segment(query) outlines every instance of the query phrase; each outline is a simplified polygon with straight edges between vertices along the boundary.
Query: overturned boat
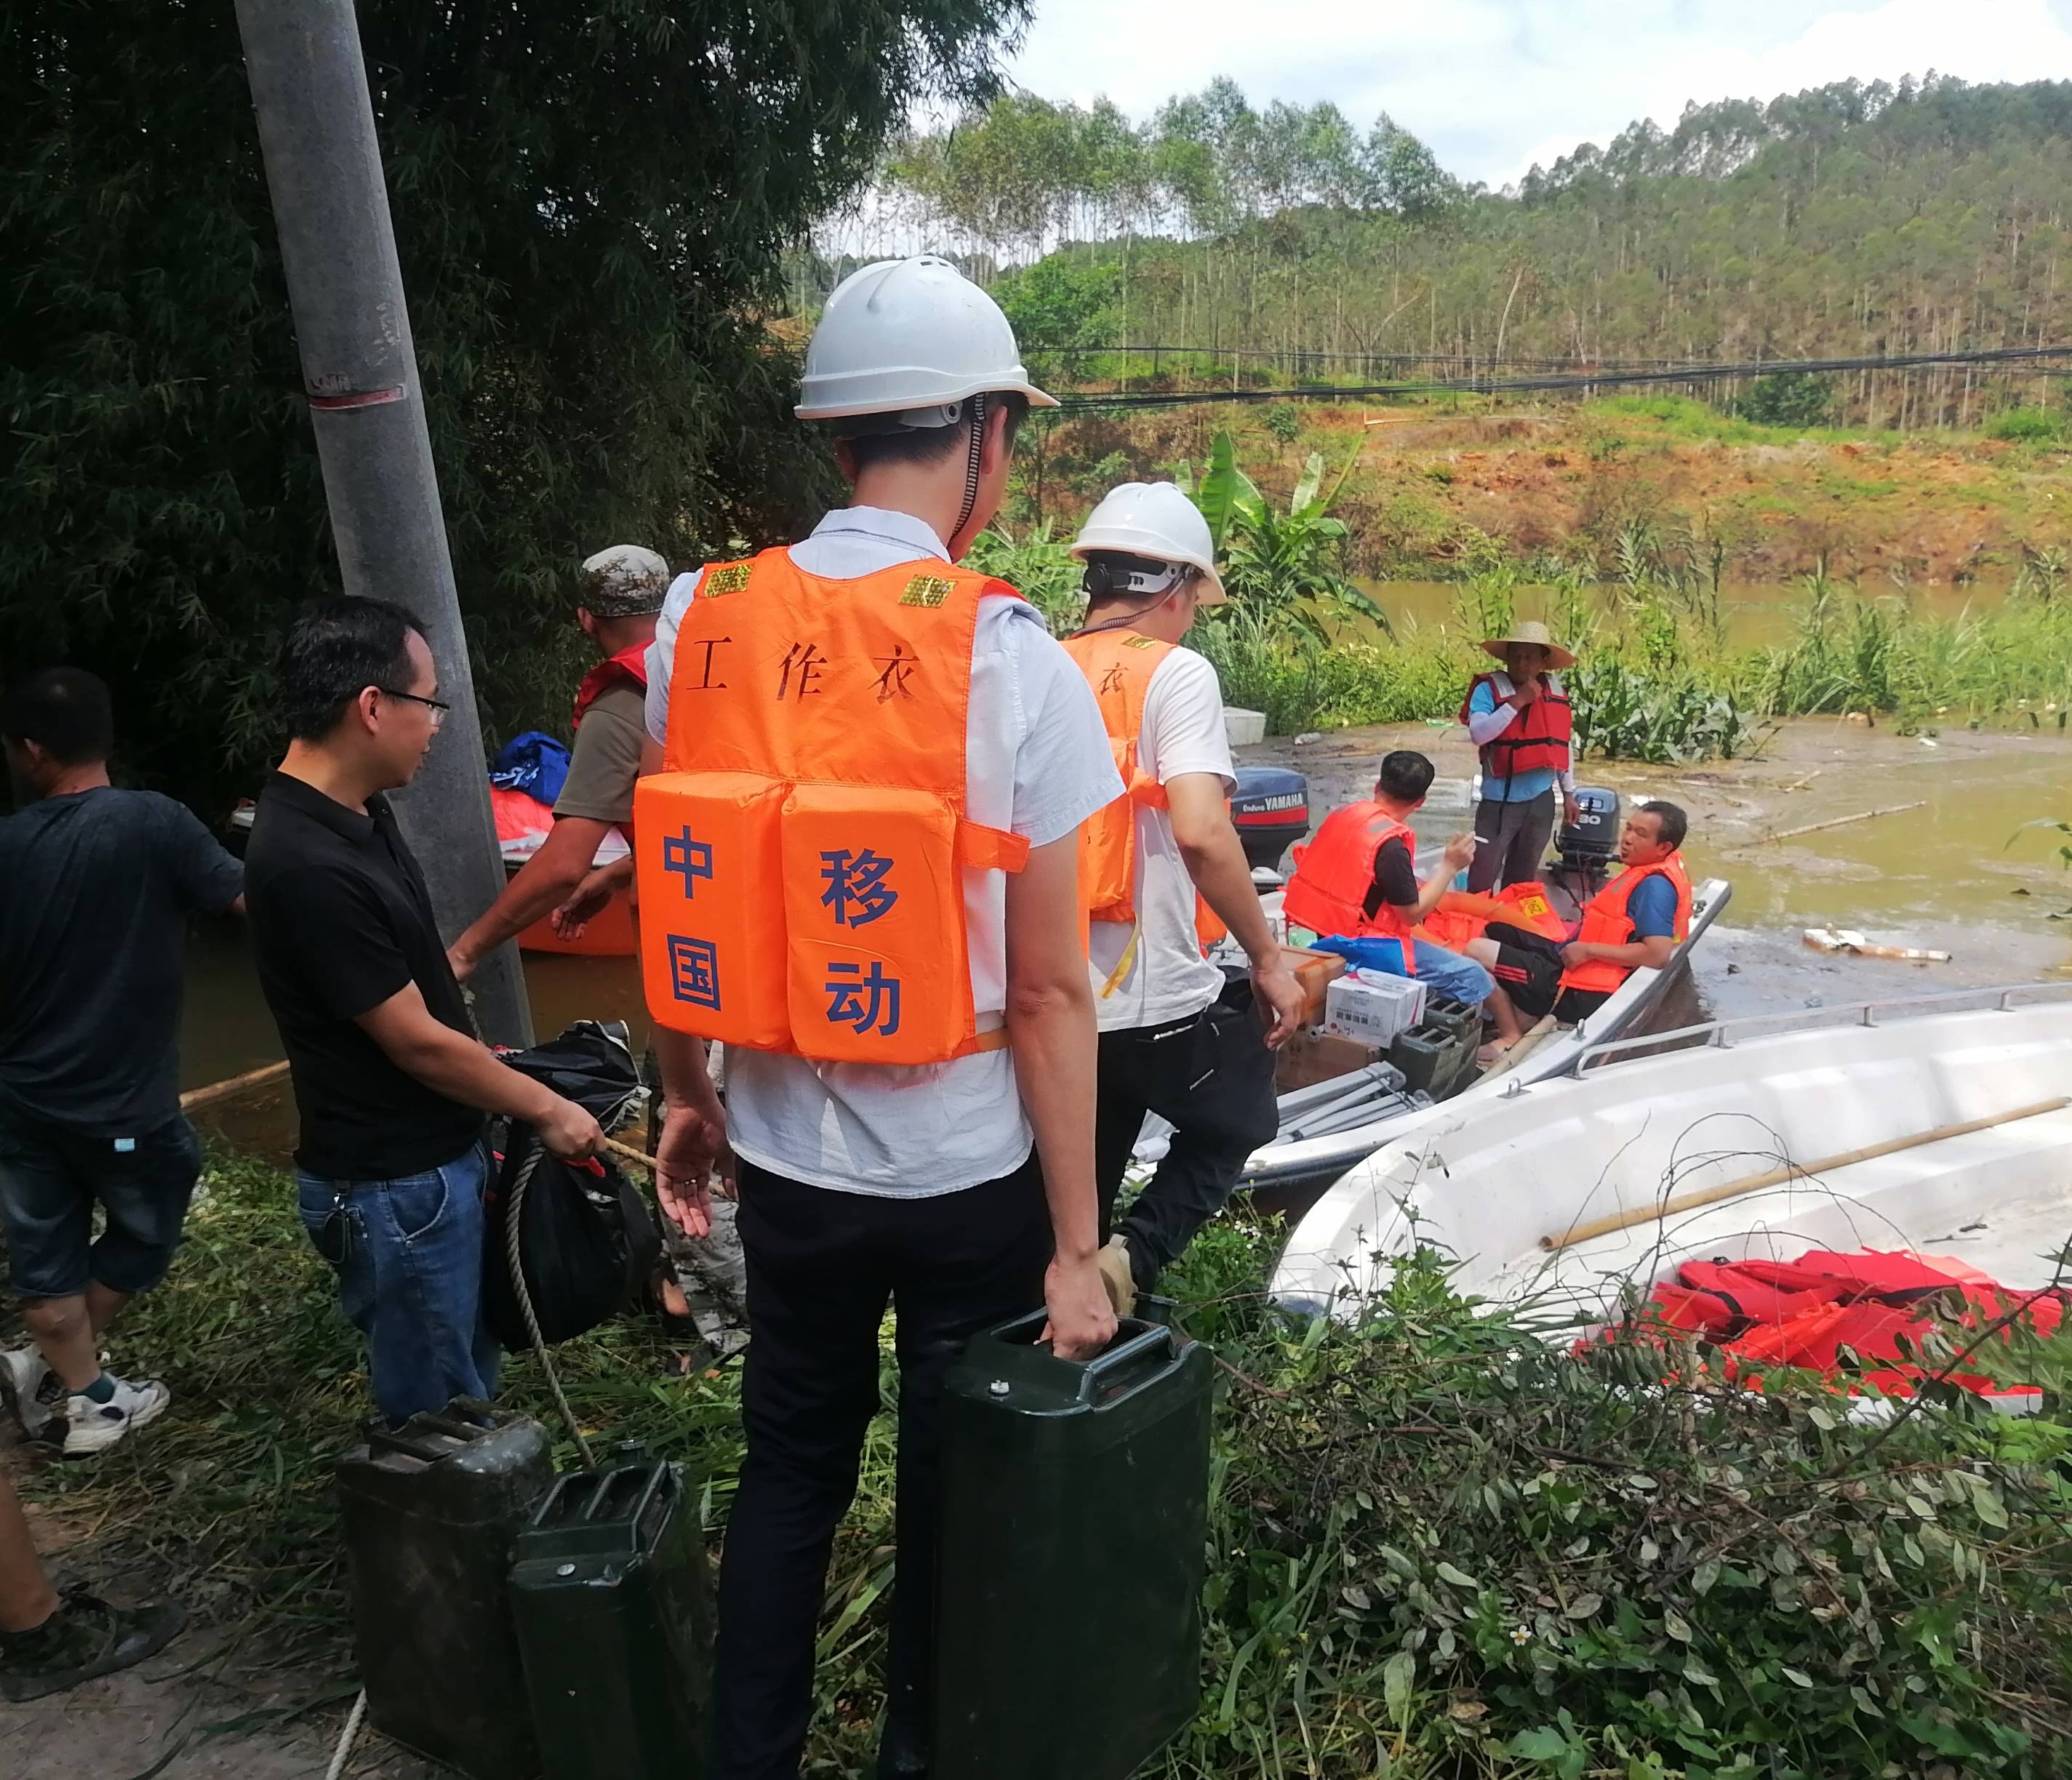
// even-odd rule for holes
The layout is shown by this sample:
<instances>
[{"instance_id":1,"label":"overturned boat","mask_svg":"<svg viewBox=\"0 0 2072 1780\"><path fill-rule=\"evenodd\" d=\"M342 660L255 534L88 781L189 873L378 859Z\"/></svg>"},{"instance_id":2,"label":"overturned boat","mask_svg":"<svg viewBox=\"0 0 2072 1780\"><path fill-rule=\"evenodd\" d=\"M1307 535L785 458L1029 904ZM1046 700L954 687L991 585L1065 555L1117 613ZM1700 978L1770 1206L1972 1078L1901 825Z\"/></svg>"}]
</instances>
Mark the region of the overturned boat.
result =
<instances>
[{"instance_id":1,"label":"overturned boat","mask_svg":"<svg viewBox=\"0 0 2072 1780\"><path fill-rule=\"evenodd\" d=\"M2013 1290L2033 1291L2072 1279L2062 1257L2072 1237L2072 983L1942 993L1710 1023L1643 1038L1591 1037L1566 1048L1556 1068L1515 1073L1407 1121L1321 1197L1292 1232L1271 1281L1277 1301L1303 1313L1345 1312L1384 1284L1394 1258L1422 1244L1457 1258L1462 1290L1506 1301L1528 1301L1584 1326L1612 1316L1694 1260L1794 1262L1808 1250L1903 1252L1947 1257Z\"/></svg>"}]
</instances>

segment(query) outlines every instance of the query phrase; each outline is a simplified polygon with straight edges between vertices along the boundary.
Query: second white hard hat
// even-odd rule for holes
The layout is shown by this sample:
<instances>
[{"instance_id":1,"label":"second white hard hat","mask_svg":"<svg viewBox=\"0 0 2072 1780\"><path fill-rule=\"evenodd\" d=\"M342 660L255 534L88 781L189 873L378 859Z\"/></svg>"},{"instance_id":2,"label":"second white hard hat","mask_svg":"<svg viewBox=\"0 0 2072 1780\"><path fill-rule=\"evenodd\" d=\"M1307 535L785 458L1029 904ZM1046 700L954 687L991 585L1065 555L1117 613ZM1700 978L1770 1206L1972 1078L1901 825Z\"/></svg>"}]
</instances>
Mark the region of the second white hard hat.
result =
<instances>
[{"instance_id":1,"label":"second white hard hat","mask_svg":"<svg viewBox=\"0 0 2072 1780\"><path fill-rule=\"evenodd\" d=\"M911 427L952 425L968 397L998 392L1018 392L1036 407L1055 407L1057 401L1030 382L1008 319L991 297L938 256L873 263L849 275L832 292L808 347L797 417L820 421L864 415L898 415Z\"/></svg>"},{"instance_id":2,"label":"second white hard hat","mask_svg":"<svg viewBox=\"0 0 2072 1780\"><path fill-rule=\"evenodd\" d=\"M1116 486L1093 510L1071 548L1071 554L1081 558L1097 551L1118 552L1190 566L1200 571L1204 582L1198 603L1205 606L1226 604L1228 597L1215 568L1214 545L1207 520L1192 499L1172 483L1133 483Z\"/></svg>"}]
</instances>

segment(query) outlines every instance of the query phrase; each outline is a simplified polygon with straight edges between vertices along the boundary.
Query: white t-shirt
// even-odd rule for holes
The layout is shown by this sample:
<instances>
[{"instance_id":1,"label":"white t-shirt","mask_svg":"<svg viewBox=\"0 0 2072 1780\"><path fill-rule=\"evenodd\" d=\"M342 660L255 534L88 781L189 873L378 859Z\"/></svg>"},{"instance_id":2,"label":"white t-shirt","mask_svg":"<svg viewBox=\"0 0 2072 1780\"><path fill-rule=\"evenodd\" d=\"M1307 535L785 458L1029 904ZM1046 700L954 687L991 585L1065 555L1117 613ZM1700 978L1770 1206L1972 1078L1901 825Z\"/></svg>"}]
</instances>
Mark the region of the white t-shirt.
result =
<instances>
[{"instance_id":1,"label":"white t-shirt","mask_svg":"<svg viewBox=\"0 0 2072 1780\"><path fill-rule=\"evenodd\" d=\"M1095 922L1091 927L1090 964L1100 1027L1103 1031L1153 1026L1191 1017L1211 1004L1224 987L1222 971L1203 958L1195 929L1195 890L1166 811L1138 807L1135 812L1137 924ZM1235 770L1226 730L1219 683L1211 663L1192 650L1176 647L1159 662L1147 689L1137 758L1144 771L1162 785L1185 774L1217 774L1228 792L1235 788ZM1133 931L1141 931L1128 969L1105 996L1101 993L1128 951Z\"/></svg>"},{"instance_id":2,"label":"white t-shirt","mask_svg":"<svg viewBox=\"0 0 2072 1780\"><path fill-rule=\"evenodd\" d=\"M748 1161L796 1181L875 1196L924 1197L960 1190L1010 1174L1027 1159L1033 1141L1006 1050L913 1067L820 1062L732 1048L726 1057L729 1124L733 1148ZM1122 791L1092 689L1029 604L993 598L983 603L975 638L967 754L968 820L1021 834L1036 847L1061 839ZM898 512L861 507L832 512L787 554L803 571L832 579L850 579L920 559L948 560L943 544L927 523ZM975 1010L997 1015L1005 1006L1005 884L1001 874L967 870L964 884ZM670 676L677 628L703 570L680 575L671 586L648 657L648 730L659 742L666 739Z\"/></svg>"}]
</instances>

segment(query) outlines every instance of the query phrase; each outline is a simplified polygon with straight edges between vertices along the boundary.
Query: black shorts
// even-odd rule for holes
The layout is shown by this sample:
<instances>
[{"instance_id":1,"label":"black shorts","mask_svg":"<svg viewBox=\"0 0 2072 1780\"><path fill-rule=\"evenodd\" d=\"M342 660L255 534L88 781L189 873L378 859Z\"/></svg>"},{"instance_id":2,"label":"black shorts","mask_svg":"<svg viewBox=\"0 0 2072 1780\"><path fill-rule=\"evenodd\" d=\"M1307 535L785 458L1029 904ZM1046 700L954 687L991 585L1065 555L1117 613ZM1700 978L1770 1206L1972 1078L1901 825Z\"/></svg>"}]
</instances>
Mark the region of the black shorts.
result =
<instances>
[{"instance_id":1,"label":"black shorts","mask_svg":"<svg viewBox=\"0 0 2072 1780\"><path fill-rule=\"evenodd\" d=\"M124 1294L146 1291L161 1282L171 1263L202 1163L201 1147L191 1126L180 1116L130 1138L90 1135L10 1112L0 1116L0 1221L7 1238L11 1287L19 1297L33 1300L69 1297L82 1293L90 1281ZM105 1227L97 1239L92 1227L97 1204L104 1214Z\"/></svg>"},{"instance_id":2,"label":"black shorts","mask_svg":"<svg viewBox=\"0 0 2072 1780\"><path fill-rule=\"evenodd\" d=\"M1484 935L1497 943L1498 958L1491 970L1497 984L1520 1014L1536 1022L1552 1009L1560 994L1563 965L1558 945L1536 931L1505 923L1491 922Z\"/></svg>"}]
</instances>

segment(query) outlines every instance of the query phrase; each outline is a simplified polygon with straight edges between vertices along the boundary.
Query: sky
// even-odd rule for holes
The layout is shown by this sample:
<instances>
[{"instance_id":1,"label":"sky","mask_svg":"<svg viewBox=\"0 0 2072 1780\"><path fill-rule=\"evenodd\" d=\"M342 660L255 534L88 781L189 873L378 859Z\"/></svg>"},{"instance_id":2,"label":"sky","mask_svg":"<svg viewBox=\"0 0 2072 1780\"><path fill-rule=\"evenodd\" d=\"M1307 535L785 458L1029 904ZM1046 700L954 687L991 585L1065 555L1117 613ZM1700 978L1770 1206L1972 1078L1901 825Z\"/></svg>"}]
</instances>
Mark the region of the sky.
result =
<instances>
[{"instance_id":1,"label":"sky","mask_svg":"<svg viewBox=\"0 0 2072 1780\"><path fill-rule=\"evenodd\" d=\"M1603 144L1639 116L1671 125L1688 100L1772 97L1853 76L1865 80L1935 71L1980 82L2072 78L2072 0L1034 0L1034 18L1007 72L1016 84L1046 98L1085 102L1104 94L1141 121L1172 92L1196 90L1221 73L1236 78L1253 103L1334 101L1363 129L1383 110L1429 144L1449 171L1498 187L1589 141Z\"/></svg>"}]
</instances>

